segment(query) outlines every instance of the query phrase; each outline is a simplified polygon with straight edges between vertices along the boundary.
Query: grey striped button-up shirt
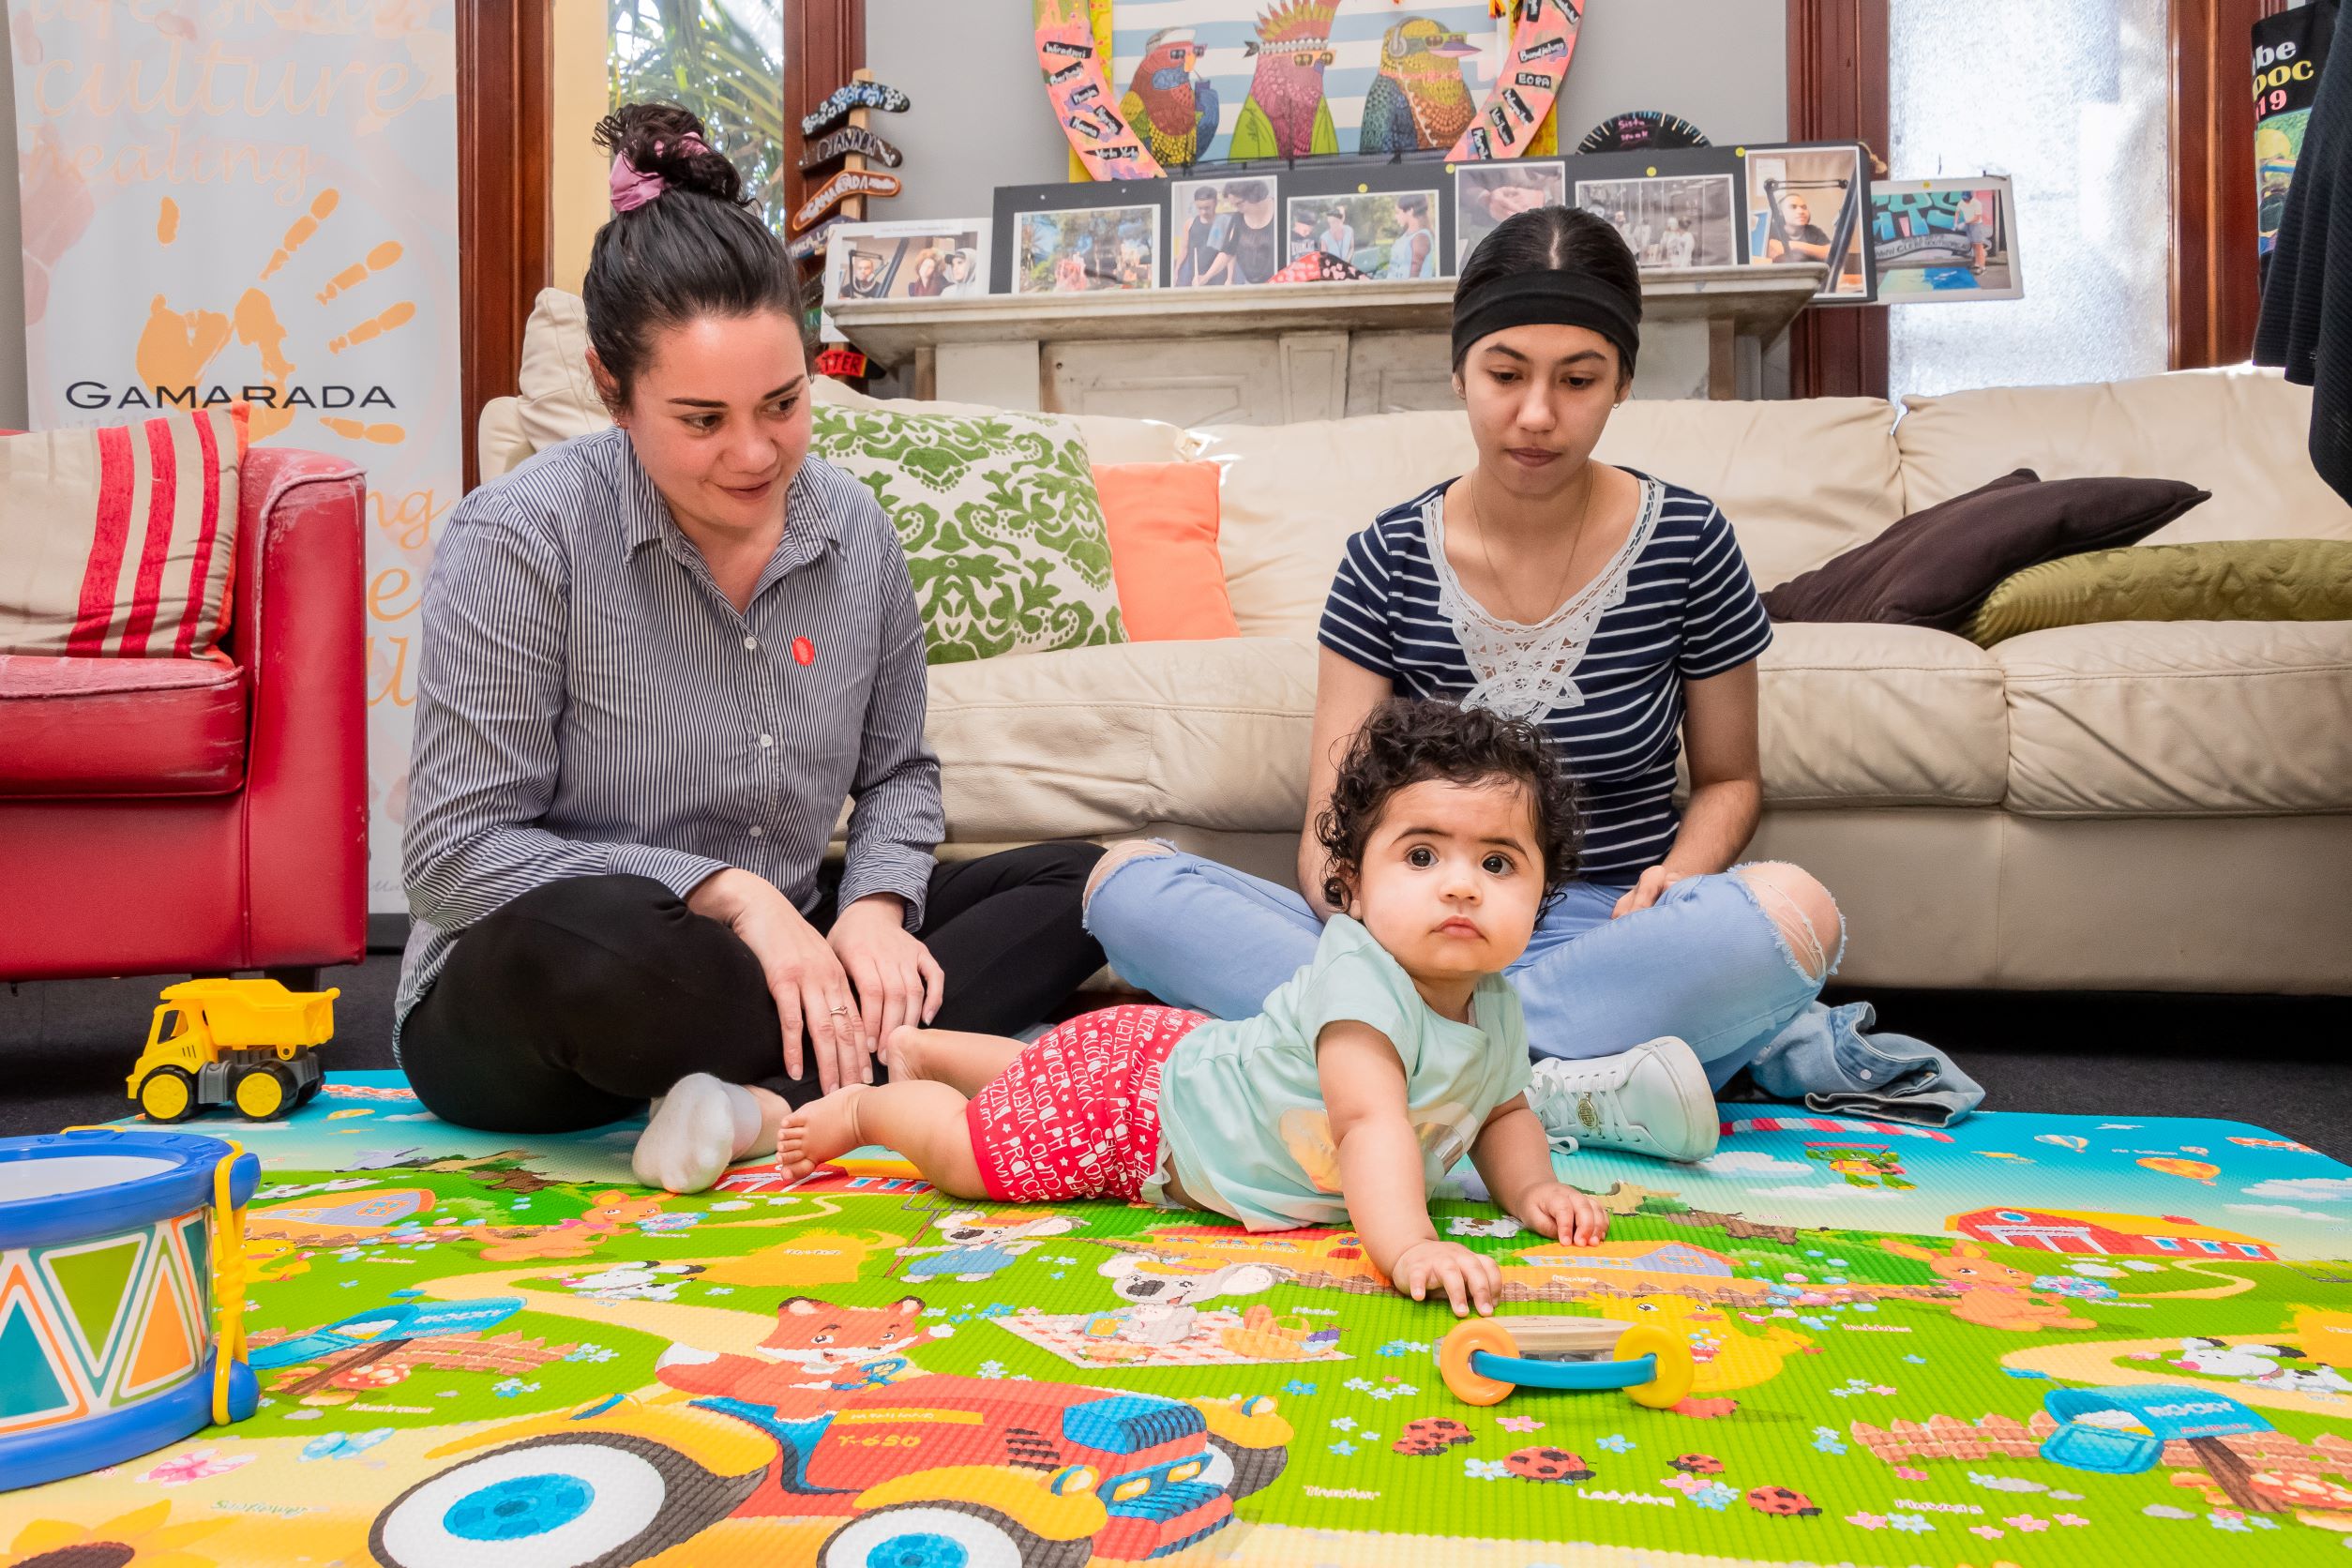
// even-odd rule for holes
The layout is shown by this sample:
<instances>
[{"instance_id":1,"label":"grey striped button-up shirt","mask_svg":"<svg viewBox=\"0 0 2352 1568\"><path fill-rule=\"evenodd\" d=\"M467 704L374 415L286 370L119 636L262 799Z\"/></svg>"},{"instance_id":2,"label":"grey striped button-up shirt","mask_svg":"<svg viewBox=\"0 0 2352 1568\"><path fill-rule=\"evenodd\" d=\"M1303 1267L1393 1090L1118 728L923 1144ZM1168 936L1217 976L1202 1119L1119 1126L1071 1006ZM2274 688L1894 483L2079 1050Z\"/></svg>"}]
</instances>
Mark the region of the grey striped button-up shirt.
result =
<instances>
[{"instance_id":1,"label":"grey striped button-up shirt","mask_svg":"<svg viewBox=\"0 0 2352 1568\"><path fill-rule=\"evenodd\" d=\"M925 744L925 637L900 544L870 492L822 460L807 459L788 491L786 533L744 613L733 610L670 515L622 430L566 441L467 497L450 517L422 598L422 643L402 865L414 921L395 1011L402 1020L433 983L461 932L527 890L567 876L638 873L685 894L717 870L737 866L765 877L806 912L817 902L816 873L844 798L854 797L839 902L886 891L907 900L910 927L919 926L942 820L938 762Z\"/></svg>"}]
</instances>

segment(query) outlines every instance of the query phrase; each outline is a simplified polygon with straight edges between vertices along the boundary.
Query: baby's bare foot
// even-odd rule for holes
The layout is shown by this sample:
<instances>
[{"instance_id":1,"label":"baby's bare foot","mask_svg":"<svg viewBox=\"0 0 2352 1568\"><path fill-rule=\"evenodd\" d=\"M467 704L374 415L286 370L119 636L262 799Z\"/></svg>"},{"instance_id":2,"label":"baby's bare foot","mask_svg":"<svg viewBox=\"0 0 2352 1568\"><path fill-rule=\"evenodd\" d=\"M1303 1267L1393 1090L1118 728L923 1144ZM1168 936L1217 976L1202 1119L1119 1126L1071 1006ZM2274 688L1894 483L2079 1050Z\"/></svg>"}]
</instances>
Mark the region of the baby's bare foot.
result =
<instances>
[{"instance_id":1,"label":"baby's bare foot","mask_svg":"<svg viewBox=\"0 0 2352 1568\"><path fill-rule=\"evenodd\" d=\"M807 1176L819 1165L861 1146L865 1141L858 1129L856 1103L868 1090L868 1086L852 1085L836 1090L788 1116L779 1129L776 1145L779 1168L794 1178Z\"/></svg>"},{"instance_id":2,"label":"baby's bare foot","mask_svg":"<svg viewBox=\"0 0 2352 1568\"><path fill-rule=\"evenodd\" d=\"M881 1055L896 1079L914 1081L928 1079L926 1037L929 1032L914 1025L902 1025L893 1031L885 1041Z\"/></svg>"}]
</instances>

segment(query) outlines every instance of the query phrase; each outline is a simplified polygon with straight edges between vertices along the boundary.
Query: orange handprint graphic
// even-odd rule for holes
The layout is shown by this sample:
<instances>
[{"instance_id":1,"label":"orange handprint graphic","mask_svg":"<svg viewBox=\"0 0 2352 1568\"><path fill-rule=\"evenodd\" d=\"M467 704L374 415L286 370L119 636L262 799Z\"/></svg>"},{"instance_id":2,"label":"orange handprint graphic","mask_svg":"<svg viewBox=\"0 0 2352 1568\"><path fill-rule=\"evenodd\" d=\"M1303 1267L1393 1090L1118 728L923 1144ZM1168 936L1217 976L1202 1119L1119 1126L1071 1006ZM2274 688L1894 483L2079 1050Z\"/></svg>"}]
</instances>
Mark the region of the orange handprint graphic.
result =
<instances>
[{"instance_id":1,"label":"orange handprint graphic","mask_svg":"<svg viewBox=\"0 0 2352 1568\"><path fill-rule=\"evenodd\" d=\"M333 434L387 445L404 440L405 429L397 423L369 422L326 411L393 405L380 388L338 384L314 388L295 381L298 365L288 351L289 333L269 283L329 231L340 203L338 189L323 189L280 237L256 278L229 310L175 309L163 294L155 295L134 355L140 387L163 393L204 387L207 371L232 340L254 351L260 378L227 389L251 401L250 438L261 442L286 430L307 412ZM312 294L318 306L358 294L378 280L396 275L403 251L398 241L383 241L330 276ZM344 326L324 343L324 354L335 357L411 324L417 314L414 301L400 298ZM165 197L157 223L159 243L173 244L178 227L176 207Z\"/></svg>"}]
</instances>

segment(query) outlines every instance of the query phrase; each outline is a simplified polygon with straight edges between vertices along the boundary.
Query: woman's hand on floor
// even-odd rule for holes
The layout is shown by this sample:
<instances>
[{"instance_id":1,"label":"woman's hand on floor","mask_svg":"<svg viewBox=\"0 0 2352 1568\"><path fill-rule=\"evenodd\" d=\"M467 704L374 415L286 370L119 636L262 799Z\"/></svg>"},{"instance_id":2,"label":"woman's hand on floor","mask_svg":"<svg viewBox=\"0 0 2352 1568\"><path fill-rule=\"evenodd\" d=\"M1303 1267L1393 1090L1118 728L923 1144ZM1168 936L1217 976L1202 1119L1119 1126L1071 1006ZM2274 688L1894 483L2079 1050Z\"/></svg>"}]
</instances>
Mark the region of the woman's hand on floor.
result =
<instances>
[{"instance_id":1,"label":"woman's hand on floor","mask_svg":"<svg viewBox=\"0 0 2352 1568\"><path fill-rule=\"evenodd\" d=\"M870 1058L865 1050L849 979L833 948L779 890L755 873L732 867L706 879L686 897L689 909L727 925L755 956L776 1003L780 1026L782 1060L790 1078L804 1078L807 1054L813 1049L822 1089L828 1093L846 1083L871 1079Z\"/></svg>"},{"instance_id":2,"label":"woman's hand on floor","mask_svg":"<svg viewBox=\"0 0 2352 1568\"><path fill-rule=\"evenodd\" d=\"M1573 1245L1597 1245L1606 1239L1609 1215L1591 1196L1557 1181L1540 1184L1522 1195L1513 1210L1516 1217L1542 1234Z\"/></svg>"},{"instance_id":3,"label":"woman's hand on floor","mask_svg":"<svg viewBox=\"0 0 2352 1568\"><path fill-rule=\"evenodd\" d=\"M857 899L839 912L827 940L855 989L860 1013L856 1020L862 1039L864 1081L872 1081L872 1058L902 1025L927 1026L938 1011L943 992L943 972L924 942L905 928L905 900L885 892Z\"/></svg>"},{"instance_id":4,"label":"woman's hand on floor","mask_svg":"<svg viewBox=\"0 0 2352 1568\"><path fill-rule=\"evenodd\" d=\"M1425 1300L1432 1289L1441 1289L1456 1316L1468 1317L1473 1307L1480 1315L1491 1315L1499 1299L1501 1281L1499 1266L1489 1258L1455 1243L1431 1239L1410 1245L1395 1259L1394 1278L1397 1289L1417 1302Z\"/></svg>"}]
</instances>

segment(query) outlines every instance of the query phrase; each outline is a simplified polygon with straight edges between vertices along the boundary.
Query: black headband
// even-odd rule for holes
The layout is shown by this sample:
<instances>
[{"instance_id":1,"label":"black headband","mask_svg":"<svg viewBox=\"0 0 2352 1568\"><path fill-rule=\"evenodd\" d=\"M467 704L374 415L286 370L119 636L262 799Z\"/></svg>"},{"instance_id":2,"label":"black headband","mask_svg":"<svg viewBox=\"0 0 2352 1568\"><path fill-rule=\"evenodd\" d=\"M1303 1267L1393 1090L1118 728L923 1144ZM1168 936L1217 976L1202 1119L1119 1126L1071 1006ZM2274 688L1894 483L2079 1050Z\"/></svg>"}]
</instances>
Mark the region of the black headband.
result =
<instances>
[{"instance_id":1,"label":"black headband","mask_svg":"<svg viewBox=\"0 0 2352 1568\"><path fill-rule=\"evenodd\" d=\"M1631 374L1639 343L1640 301L1589 273L1556 268L1500 275L1455 294L1451 342L1457 366L1477 340L1511 327L1536 324L1565 324L1592 330L1618 348L1623 369Z\"/></svg>"}]
</instances>

